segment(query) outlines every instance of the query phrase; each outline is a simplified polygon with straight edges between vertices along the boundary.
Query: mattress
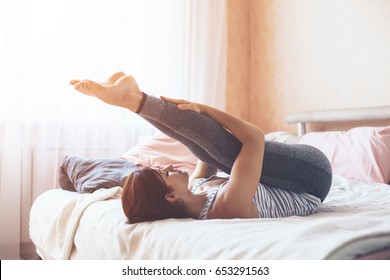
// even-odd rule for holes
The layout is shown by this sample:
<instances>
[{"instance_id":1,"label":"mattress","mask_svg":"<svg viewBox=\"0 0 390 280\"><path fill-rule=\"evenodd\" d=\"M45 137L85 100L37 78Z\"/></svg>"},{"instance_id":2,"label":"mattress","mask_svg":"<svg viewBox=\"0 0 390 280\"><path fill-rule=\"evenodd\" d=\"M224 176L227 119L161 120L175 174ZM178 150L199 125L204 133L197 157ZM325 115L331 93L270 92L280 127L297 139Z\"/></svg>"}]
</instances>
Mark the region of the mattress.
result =
<instances>
[{"instance_id":1,"label":"mattress","mask_svg":"<svg viewBox=\"0 0 390 280\"><path fill-rule=\"evenodd\" d=\"M91 194L81 194L60 189L49 190L38 197L32 207L30 215L30 236L41 259L147 259L158 260L187 259L198 260L217 259L232 260L263 259L270 260L351 259L386 248L390 248L390 186L385 184L363 184L352 181L340 176L334 176L330 193L317 213L303 217L294 216L285 218L267 219L237 219L225 220L219 219L202 221L191 219L173 219L129 225L122 211L120 195L122 191L119 187L98 190Z\"/></svg>"}]
</instances>

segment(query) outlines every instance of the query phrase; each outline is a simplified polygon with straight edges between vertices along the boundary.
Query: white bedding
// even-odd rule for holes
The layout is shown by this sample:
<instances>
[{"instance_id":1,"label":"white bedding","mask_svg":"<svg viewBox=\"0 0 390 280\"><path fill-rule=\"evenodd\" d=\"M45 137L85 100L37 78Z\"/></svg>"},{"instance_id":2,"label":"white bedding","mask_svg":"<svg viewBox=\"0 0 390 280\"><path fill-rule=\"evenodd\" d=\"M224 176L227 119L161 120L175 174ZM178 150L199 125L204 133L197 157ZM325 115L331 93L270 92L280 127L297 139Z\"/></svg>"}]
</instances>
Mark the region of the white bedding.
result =
<instances>
[{"instance_id":1,"label":"white bedding","mask_svg":"<svg viewBox=\"0 0 390 280\"><path fill-rule=\"evenodd\" d=\"M120 198L121 188L99 190L92 194L78 194L59 189L47 191L37 198L31 210L30 221L30 235L39 255L44 259L301 259L348 259L386 247L390 247L390 186L382 184L368 185L359 184L339 176L334 176L331 191L318 212L309 216L272 219L245 219L200 221L191 219L179 220L174 219L133 225L128 224L122 211Z\"/></svg>"}]
</instances>

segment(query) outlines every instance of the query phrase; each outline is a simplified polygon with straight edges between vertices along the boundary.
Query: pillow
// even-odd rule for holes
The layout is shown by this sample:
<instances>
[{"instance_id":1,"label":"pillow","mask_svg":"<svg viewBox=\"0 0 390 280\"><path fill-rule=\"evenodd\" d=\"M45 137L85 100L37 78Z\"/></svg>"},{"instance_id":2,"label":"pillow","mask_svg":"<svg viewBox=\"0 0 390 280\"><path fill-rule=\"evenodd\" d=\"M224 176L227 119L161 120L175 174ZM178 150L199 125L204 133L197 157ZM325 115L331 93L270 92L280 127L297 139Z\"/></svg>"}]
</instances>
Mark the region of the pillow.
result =
<instances>
[{"instance_id":1,"label":"pillow","mask_svg":"<svg viewBox=\"0 0 390 280\"><path fill-rule=\"evenodd\" d=\"M319 132L309 133L305 135L300 139L299 143L311 145L318 148L327 156L331 163L334 174L340 175L349 179L369 184L374 183L383 183L388 184L390 181L390 126L388 127L360 127L352 129L346 132Z\"/></svg>"},{"instance_id":2,"label":"pillow","mask_svg":"<svg viewBox=\"0 0 390 280\"><path fill-rule=\"evenodd\" d=\"M179 142L162 133L158 133L150 139L141 143L141 144L135 146L122 155L122 158L135 163L145 166L162 168L172 164L173 167L187 172L191 174L195 169L198 159L190 152L186 146Z\"/></svg>"},{"instance_id":3,"label":"pillow","mask_svg":"<svg viewBox=\"0 0 390 280\"><path fill-rule=\"evenodd\" d=\"M74 156L66 156L59 170L59 183L61 188L71 191L76 191L80 193L90 193L101 188L110 188L123 185L128 175L136 168L136 164L123 159L90 159Z\"/></svg>"},{"instance_id":4,"label":"pillow","mask_svg":"<svg viewBox=\"0 0 390 280\"><path fill-rule=\"evenodd\" d=\"M138 165L158 167L164 167L171 164L176 168L192 173L196 167L197 159L184 145L162 133L159 133L141 144L135 146L129 150L119 159L90 159L74 156L66 156L59 170L59 183L61 188L71 191L76 191L82 193L90 193L101 188L111 188L117 186L122 186L127 177Z\"/></svg>"}]
</instances>

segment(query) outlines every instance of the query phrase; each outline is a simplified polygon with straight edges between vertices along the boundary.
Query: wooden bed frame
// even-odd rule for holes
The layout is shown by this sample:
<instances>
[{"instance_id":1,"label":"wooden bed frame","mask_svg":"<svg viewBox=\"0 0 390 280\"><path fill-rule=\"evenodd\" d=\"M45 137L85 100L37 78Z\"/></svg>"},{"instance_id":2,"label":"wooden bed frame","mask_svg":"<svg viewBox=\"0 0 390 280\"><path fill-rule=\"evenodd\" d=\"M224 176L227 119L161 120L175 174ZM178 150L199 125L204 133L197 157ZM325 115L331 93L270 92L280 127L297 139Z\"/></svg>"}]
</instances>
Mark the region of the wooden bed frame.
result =
<instances>
[{"instance_id":1,"label":"wooden bed frame","mask_svg":"<svg viewBox=\"0 0 390 280\"><path fill-rule=\"evenodd\" d=\"M339 122L378 121L390 121L390 106L382 106L378 107L357 108L345 109L303 112L288 114L285 121L289 124L296 124L298 136L301 136L306 133L306 124L313 123L322 123Z\"/></svg>"}]
</instances>

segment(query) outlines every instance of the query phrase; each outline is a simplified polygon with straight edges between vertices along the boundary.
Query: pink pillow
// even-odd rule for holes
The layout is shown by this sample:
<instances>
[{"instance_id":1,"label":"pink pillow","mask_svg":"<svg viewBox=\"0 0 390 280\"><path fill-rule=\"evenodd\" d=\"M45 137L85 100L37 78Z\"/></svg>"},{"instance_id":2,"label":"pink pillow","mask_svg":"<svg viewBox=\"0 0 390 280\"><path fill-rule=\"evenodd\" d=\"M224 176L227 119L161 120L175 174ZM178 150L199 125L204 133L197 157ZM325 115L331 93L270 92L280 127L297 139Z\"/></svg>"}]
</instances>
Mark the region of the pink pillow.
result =
<instances>
[{"instance_id":1,"label":"pink pillow","mask_svg":"<svg viewBox=\"0 0 390 280\"><path fill-rule=\"evenodd\" d=\"M299 142L302 144L308 144L316 147L325 153L331 163L334 174L340 175L349 179L365 183L383 183L388 184L390 181L390 126L388 127L360 127L352 129L346 132L325 132L309 133L303 136Z\"/></svg>"},{"instance_id":2,"label":"pink pillow","mask_svg":"<svg viewBox=\"0 0 390 280\"><path fill-rule=\"evenodd\" d=\"M197 161L197 159L184 145L162 133L160 133L141 144L135 146L122 155L122 158L144 166L163 167L167 166L171 164L176 168L191 173L194 171Z\"/></svg>"}]
</instances>

